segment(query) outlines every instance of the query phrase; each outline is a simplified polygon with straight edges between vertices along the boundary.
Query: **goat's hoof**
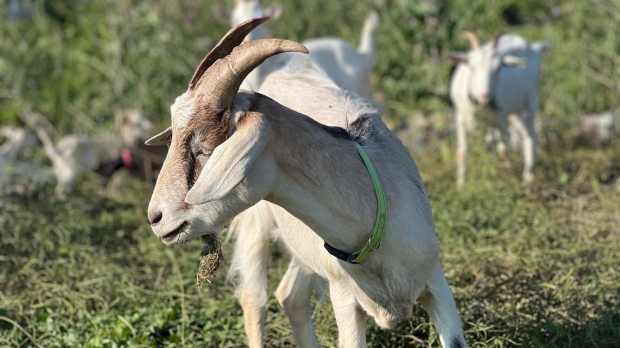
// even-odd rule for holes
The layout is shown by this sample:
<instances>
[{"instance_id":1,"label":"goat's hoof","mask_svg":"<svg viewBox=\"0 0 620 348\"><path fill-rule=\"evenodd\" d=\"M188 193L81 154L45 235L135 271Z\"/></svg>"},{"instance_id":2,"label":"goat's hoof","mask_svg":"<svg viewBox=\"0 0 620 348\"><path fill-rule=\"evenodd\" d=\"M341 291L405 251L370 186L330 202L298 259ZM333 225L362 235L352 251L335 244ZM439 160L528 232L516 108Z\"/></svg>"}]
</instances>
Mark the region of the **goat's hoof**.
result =
<instances>
[{"instance_id":1,"label":"goat's hoof","mask_svg":"<svg viewBox=\"0 0 620 348\"><path fill-rule=\"evenodd\" d=\"M533 182L534 181L534 177L533 173L524 173L523 176L523 181L525 184L529 184Z\"/></svg>"}]
</instances>

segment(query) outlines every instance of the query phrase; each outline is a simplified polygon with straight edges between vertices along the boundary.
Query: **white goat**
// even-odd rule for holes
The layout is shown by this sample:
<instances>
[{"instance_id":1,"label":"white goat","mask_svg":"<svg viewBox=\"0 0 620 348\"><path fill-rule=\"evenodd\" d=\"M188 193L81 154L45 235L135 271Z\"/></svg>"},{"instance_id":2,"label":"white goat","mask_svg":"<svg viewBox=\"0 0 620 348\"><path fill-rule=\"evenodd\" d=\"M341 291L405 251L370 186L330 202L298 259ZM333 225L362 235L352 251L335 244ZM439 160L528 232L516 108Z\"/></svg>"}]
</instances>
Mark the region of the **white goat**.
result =
<instances>
[{"instance_id":1,"label":"white goat","mask_svg":"<svg viewBox=\"0 0 620 348\"><path fill-rule=\"evenodd\" d=\"M115 134L107 134L95 136L83 135L68 135L62 138L55 144L43 126L45 117L25 106L20 115L23 119L36 133L44 147L45 152L52 164L57 181L55 192L57 196L62 197L72 188L79 174L84 171L96 172L104 176L111 176L115 170L127 165L128 148L136 146L139 141L145 139L152 126L151 122L135 110L125 110L123 116L123 126L119 136Z\"/></svg>"},{"instance_id":2,"label":"white goat","mask_svg":"<svg viewBox=\"0 0 620 348\"><path fill-rule=\"evenodd\" d=\"M474 114L478 108L477 104L490 104L496 109L498 124L502 140L498 143L498 151L503 157L509 135L508 131L509 123L521 135L524 158L523 181L532 182L534 178L533 170L536 160L537 139L535 126L538 109L538 85L541 68L542 54L550 46L545 42L538 42L530 44L520 36L499 34L491 41L480 47L476 36L470 32L466 32L462 35L470 40L471 49L468 53L451 55L450 59L459 63L453 74L450 87L450 97L454 105L457 129L457 185L460 186L464 183L466 172L465 164L467 153L466 134L474 128L475 124Z\"/></svg>"},{"instance_id":3,"label":"white goat","mask_svg":"<svg viewBox=\"0 0 620 348\"><path fill-rule=\"evenodd\" d=\"M373 108L361 99L339 89L307 60L295 60L267 80L261 90L275 99L259 94L237 91L246 75L265 59L275 54L288 51L307 52L301 44L276 39L249 41L232 51L252 29L268 18L247 21L232 29L206 57L196 71L188 89L172 106L172 126L149 140L148 144L170 143L170 148L148 207L148 217L154 233L167 245L189 241L205 234L216 234L236 215L264 199L279 206L261 204L252 216L258 219L254 232L243 232L243 236L255 240L244 244L249 247L246 261L264 266L268 232L275 229L294 257L277 293L291 322L299 346L318 346L311 322L308 300L314 277L328 279L330 294L339 330L339 342L342 347L365 347L365 317L370 314L381 327L390 328L399 320L410 315L418 298L431 317L444 347L465 347L461 324L452 295L439 262L439 249L429 200L415 163L400 141L389 131ZM261 346L264 297L264 281L256 278L256 284L243 286L242 302L251 347ZM355 148L354 140L361 144L373 162L385 191L388 207L385 234L381 245L369 244L369 234L377 216L378 198L367 170ZM360 265L341 261L345 250L355 250L368 244L376 250ZM324 125L315 120L320 120L346 129ZM338 249L327 252L324 245Z\"/></svg>"},{"instance_id":4,"label":"white goat","mask_svg":"<svg viewBox=\"0 0 620 348\"><path fill-rule=\"evenodd\" d=\"M337 38L319 38L305 41L302 43L309 51L310 58L342 89L353 92L364 98L372 99L372 92L370 86L370 77L372 70L372 62L374 54L374 34L379 22L379 16L373 11L365 20L358 49L356 49L344 40Z\"/></svg>"},{"instance_id":5,"label":"white goat","mask_svg":"<svg viewBox=\"0 0 620 348\"><path fill-rule=\"evenodd\" d=\"M367 99L372 99L369 77L372 71L372 61L374 53L374 33L378 25L379 16L373 11L366 19L363 26L359 48L357 50L344 40L337 38L321 38L309 40L302 43L309 51L309 56L341 88L355 93ZM217 18L229 20L231 27L253 18L264 17L279 18L283 11L283 7L277 4L267 8L263 8L260 0L237 0L234 8L231 12L219 5L214 11ZM256 69L248 75L241 88L246 90L257 91L262 83L269 74L283 66L291 55L284 55L268 59ZM245 40L257 40L271 37L270 31L262 24L247 36Z\"/></svg>"}]
</instances>

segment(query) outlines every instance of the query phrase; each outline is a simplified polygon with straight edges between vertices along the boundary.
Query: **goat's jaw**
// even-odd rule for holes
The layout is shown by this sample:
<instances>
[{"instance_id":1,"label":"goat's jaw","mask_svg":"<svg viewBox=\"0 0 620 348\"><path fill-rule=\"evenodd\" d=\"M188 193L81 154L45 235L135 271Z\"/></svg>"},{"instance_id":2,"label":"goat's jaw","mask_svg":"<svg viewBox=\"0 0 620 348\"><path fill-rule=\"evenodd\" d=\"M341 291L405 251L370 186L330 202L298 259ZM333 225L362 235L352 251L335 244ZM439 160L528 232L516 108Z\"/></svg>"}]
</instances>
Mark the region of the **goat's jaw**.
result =
<instances>
[{"instance_id":1,"label":"goat's jaw","mask_svg":"<svg viewBox=\"0 0 620 348\"><path fill-rule=\"evenodd\" d=\"M203 235L210 234L219 235L219 232L223 229L226 224L216 225L210 223L204 219L205 212L197 206L194 206L181 212L176 213L175 216L168 215L166 220L152 225L152 229L155 235L161 239L162 243L168 246L176 244L186 243L198 238Z\"/></svg>"}]
</instances>

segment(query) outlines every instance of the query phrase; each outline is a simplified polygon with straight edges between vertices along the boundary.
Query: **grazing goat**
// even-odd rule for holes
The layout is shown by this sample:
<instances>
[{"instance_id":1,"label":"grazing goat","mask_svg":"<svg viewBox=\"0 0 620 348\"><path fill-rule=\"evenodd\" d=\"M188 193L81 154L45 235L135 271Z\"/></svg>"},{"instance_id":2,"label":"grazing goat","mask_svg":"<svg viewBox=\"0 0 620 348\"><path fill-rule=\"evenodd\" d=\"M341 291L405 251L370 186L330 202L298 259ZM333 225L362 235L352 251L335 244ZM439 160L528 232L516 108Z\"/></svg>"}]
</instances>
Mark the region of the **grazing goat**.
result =
<instances>
[{"instance_id":1,"label":"grazing goat","mask_svg":"<svg viewBox=\"0 0 620 348\"><path fill-rule=\"evenodd\" d=\"M268 57L283 52L308 52L301 44L275 39L249 41L238 47L248 32L268 18L249 20L233 28L205 58L197 69L186 92L177 98L172 107L172 126L149 140L146 144L171 144L148 208L148 218L154 233L167 245L189 241L206 234L216 234L239 213L263 200L273 203L255 210L256 228L242 233L258 243L248 242L246 261L264 265L266 249L266 231L275 231L291 252L292 261L277 294L291 322L299 346L318 346L310 318L309 296L314 280L319 277L327 280L338 327L340 345L344 347L365 347L365 317L370 314L381 327L390 328L399 320L411 316L415 301L419 299L433 321L444 347L466 347L452 294L439 262L439 249L429 199L415 163L400 141L384 126L374 108L362 99L338 88L308 60L296 59L270 77L261 89L266 95L238 90L246 75ZM244 293L241 298L251 347L261 346L264 299L264 281L257 279L253 286L242 285ZM361 145L376 168L388 205L384 237L380 245L369 241L369 234L377 217L380 200L368 170L360 158L355 142ZM360 247L374 250L361 265L341 260Z\"/></svg>"},{"instance_id":2,"label":"grazing goat","mask_svg":"<svg viewBox=\"0 0 620 348\"><path fill-rule=\"evenodd\" d=\"M140 151L136 144L146 138L152 126L151 122L135 110L126 110L123 115L123 126L119 135L109 134L95 136L81 135L68 135L60 139L56 145L43 127L44 117L28 107L24 107L20 115L24 120L36 133L44 147L45 152L52 164L57 181L55 192L57 196L62 197L73 187L80 172L85 171L95 172L105 177L110 177L117 170L124 167L131 171L136 170L157 168L157 162L164 162L157 159L157 155L148 156L144 150ZM159 155L162 159L166 154L164 146L154 150L164 149ZM152 174L146 171L144 175L152 180ZM147 159L153 165L146 164Z\"/></svg>"},{"instance_id":3,"label":"grazing goat","mask_svg":"<svg viewBox=\"0 0 620 348\"><path fill-rule=\"evenodd\" d=\"M474 114L478 108L477 104L490 105L496 109L501 138L497 147L501 157L504 154L509 134L509 122L521 136L524 158L523 181L532 182L534 178L533 170L536 162L537 139L535 126L538 109L538 85L541 68L542 54L550 46L545 42L538 42L530 44L520 36L497 34L493 40L480 47L476 35L466 31L462 36L470 40L471 50L467 53L450 55L450 59L459 63L452 76L450 88L450 97L455 109L457 132L457 186L462 186L466 173L465 163L467 154L466 134L475 127Z\"/></svg>"},{"instance_id":4,"label":"grazing goat","mask_svg":"<svg viewBox=\"0 0 620 348\"><path fill-rule=\"evenodd\" d=\"M302 43L309 51L310 58L341 88L355 93L370 100L372 96L370 85L370 75L372 71L372 61L374 53L374 33L378 25L379 17L374 11L366 19L363 26L359 48L357 50L344 40L337 38L321 38L309 40ZM226 19L233 26L253 18L264 17L279 18L283 11L283 7L278 4L268 8L263 8L259 0L237 0L233 11L228 11L224 6L217 6L214 11L216 17L222 20ZM269 74L283 66L291 55L284 55L268 59L256 69L247 76L240 88L251 91L257 91L262 83ZM263 24L247 35L246 40L257 40L271 37L271 35Z\"/></svg>"}]
</instances>

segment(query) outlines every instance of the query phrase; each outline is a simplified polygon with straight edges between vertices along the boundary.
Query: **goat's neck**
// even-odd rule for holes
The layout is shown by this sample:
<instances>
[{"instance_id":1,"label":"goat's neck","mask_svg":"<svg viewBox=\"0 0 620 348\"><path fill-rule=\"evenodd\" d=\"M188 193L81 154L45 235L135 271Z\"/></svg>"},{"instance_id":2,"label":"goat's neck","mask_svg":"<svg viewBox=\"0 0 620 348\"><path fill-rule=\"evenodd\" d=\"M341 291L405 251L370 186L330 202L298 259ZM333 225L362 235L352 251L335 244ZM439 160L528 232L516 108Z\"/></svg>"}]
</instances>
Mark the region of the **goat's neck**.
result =
<instances>
[{"instance_id":1,"label":"goat's neck","mask_svg":"<svg viewBox=\"0 0 620 348\"><path fill-rule=\"evenodd\" d=\"M281 206L308 225L321 237L333 246L342 250L352 252L356 251L361 247L371 231L376 217L376 194L368 172L351 140L337 137L330 133L327 127L303 115L280 107L280 112L273 112L266 114L274 130L274 141L271 147L279 168L278 177L274 189L265 199Z\"/></svg>"}]
</instances>

